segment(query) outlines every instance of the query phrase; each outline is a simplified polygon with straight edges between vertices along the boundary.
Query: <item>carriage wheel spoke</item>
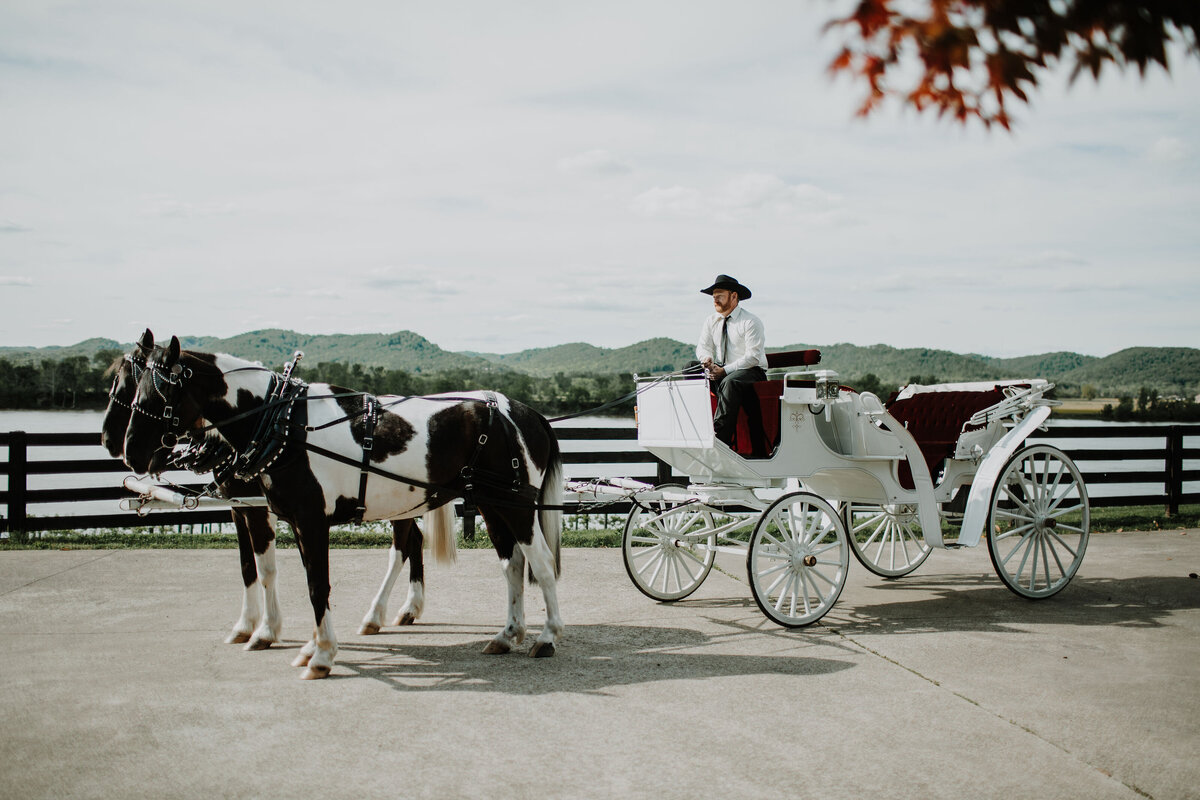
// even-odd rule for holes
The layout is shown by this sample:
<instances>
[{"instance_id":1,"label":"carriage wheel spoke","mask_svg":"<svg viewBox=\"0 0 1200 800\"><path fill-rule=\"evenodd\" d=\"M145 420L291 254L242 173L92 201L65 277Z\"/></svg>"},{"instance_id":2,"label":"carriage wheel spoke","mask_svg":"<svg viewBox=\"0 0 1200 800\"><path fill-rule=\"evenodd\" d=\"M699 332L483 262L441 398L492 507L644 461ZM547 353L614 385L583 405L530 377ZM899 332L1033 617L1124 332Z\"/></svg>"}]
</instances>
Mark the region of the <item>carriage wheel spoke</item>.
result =
<instances>
[{"instance_id":1,"label":"carriage wheel spoke","mask_svg":"<svg viewBox=\"0 0 1200 800\"><path fill-rule=\"evenodd\" d=\"M802 571L799 576L800 582L800 590L803 601L805 615L811 614L812 610L810 600L810 587L805 575Z\"/></svg>"},{"instance_id":2,"label":"carriage wheel spoke","mask_svg":"<svg viewBox=\"0 0 1200 800\"><path fill-rule=\"evenodd\" d=\"M1006 495L1014 504L1014 505L1022 510L1029 519L1036 515L1032 508L1024 501L1016 496L1011 485L1005 485L1003 488Z\"/></svg>"},{"instance_id":3,"label":"carriage wheel spoke","mask_svg":"<svg viewBox=\"0 0 1200 800\"><path fill-rule=\"evenodd\" d=\"M769 596L774 593L775 589L779 587L780 583L789 579L792 573L788 569L786 565L770 571L761 573L759 574L763 577L772 574L776 571L783 571L779 578L778 578L767 588L766 593Z\"/></svg>"},{"instance_id":4,"label":"carriage wheel spoke","mask_svg":"<svg viewBox=\"0 0 1200 800\"><path fill-rule=\"evenodd\" d=\"M1031 541L1031 533L1026 533L1013 547L1006 556L1001 560L1005 566L1018 551L1025 549L1027 554L1027 549L1026 545ZM1023 558L1020 567L1016 570L1016 574L1022 574L1025 562Z\"/></svg>"},{"instance_id":5,"label":"carriage wheel spoke","mask_svg":"<svg viewBox=\"0 0 1200 800\"><path fill-rule=\"evenodd\" d=\"M824 581L831 587L836 586L835 582L815 567L807 569L812 576L817 577Z\"/></svg>"},{"instance_id":6,"label":"carriage wheel spoke","mask_svg":"<svg viewBox=\"0 0 1200 800\"><path fill-rule=\"evenodd\" d=\"M1035 523L1029 522L1030 523L1006 530L994 535L997 541L1002 541L1014 535L1022 534L1033 529Z\"/></svg>"}]
</instances>

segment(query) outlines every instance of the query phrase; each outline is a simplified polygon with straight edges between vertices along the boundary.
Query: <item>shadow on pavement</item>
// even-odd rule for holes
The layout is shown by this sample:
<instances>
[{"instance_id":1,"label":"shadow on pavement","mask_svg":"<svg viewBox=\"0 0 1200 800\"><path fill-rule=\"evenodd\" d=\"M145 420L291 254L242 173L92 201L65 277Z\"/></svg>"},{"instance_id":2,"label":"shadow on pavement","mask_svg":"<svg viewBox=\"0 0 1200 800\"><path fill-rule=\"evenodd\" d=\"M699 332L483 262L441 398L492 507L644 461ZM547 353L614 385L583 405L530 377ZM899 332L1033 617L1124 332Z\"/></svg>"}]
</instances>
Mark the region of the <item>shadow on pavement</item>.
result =
<instances>
[{"instance_id":1,"label":"shadow on pavement","mask_svg":"<svg viewBox=\"0 0 1200 800\"><path fill-rule=\"evenodd\" d=\"M1097 579L1077 578L1057 595L1043 600L1029 600L1012 593L991 576L986 581L977 576L940 576L932 581L914 577L884 582L870 589L871 598L883 593L890 596L883 602L851 605L843 598L820 624L843 632L876 630L896 633L949 631L1018 632L1024 624L1048 624L1092 626L1162 627L1172 612L1200 608L1200 581L1186 577L1143 577L1120 579ZM909 599L905 596L920 593L921 597Z\"/></svg>"},{"instance_id":2,"label":"shadow on pavement","mask_svg":"<svg viewBox=\"0 0 1200 800\"><path fill-rule=\"evenodd\" d=\"M555 658L534 660L526 655L538 630L531 630L523 645L506 656L487 656L480 653L493 634L478 628L475 632L454 631L446 644L430 644L428 634L446 634L437 625L426 631L419 625L394 635L382 634L368 642L357 640L340 644L337 667L331 678L366 677L386 683L398 691L471 691L534 695L562 692L603 695L608 688L655 682L688 681L717 677L763 675L816 675L832 673L853 667L852 662L801 656L755 656L712 652L714 646L728 640L728 634L709 635L694 629L602 624L570 626ZM696 688L680 686L679 691L693 692ZM338 673L348 669L353 676Z\"/></svg>"}]
</instances>

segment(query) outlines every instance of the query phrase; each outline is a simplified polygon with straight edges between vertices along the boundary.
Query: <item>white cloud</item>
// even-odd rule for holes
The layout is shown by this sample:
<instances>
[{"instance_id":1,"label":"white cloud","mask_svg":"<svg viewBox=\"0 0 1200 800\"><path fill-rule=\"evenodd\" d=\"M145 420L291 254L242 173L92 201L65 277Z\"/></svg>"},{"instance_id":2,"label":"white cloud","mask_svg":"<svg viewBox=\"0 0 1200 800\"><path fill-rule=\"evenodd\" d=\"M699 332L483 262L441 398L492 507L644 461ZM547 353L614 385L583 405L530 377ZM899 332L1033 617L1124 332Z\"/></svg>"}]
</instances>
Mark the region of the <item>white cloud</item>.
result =
<instances>
[{"instance_id":1,"label":"white cloud","mask_svg":"<svg viewBox=\"0 0 1200 800\"><path fill-rule=\"evenodd\" d=\"M700 217L723 223L768 220L795 222L820 222L833 220L842 210L842 198L805 183L789 184L774 174L748 173L734 177L718 188L707 193L695 188L680 186L666 188L656 187L637 195L630 204L630 211L642 217Z\"/></svg>"},{"instance_id":2,"label":"white cloud","mask_svg":"<svg viewBox=\"0 0 1200 800\"><path fill-rule=\"evenodd\" d=\"M1058 250L1049 250L1016 259L1003 267L1025 270L1036 270L1048 268L1081 266L1085 266L1089 263L1087 259L1074 252Z\"/></svg>"},{"instance_id":3,"label":"white cloud","mask_svg":"<svg viewBox=\"0 0 1200 800\"><path fill-rule=\"evenodd\" d=\"M610 177L631 174L633 170L632 166L607 150L601 149L594 149L572 156L561 159L558 163L559 171L569 175Z\"/></svg>"},{"instance_id":4,"label":"white cloud","mask_svg":"<svg viewBox=\"0 0 1200 800\"><path fill-rule=\"evenodd\" d=\"M753 173L739 176L729 181L713 199L713 206L738 218L758 214L779 218L819 218L838 210L842 199L810 184L789 184L775 175Z\"/></svg>"},{"instance_id":5,"label":"white cloud","mask_svg":"<svg viewBox=\"0 0 1200 800\"><path fill-rule=\"evenodd\" d=\"M423 276L429 273L428 267L416 266L375 268L369 271L362 284L368 288L378 290L405 289L417 287L423 282Z\"/></svg>"},{"instance_id":6,"label":"white cloud","mask_svg":"<svg viewBox=\"0 0 1200 800\"><path fill-rule=\"evenodd\" d=\"M408 265L401 267L383 267L369 270L362 283L367 289L375 291L403 291L411 298L431 299L457 295L463 291L462 286L457 282L438 277L439 271L423 265Z\"/></svg>"},{"instance_id":7,"label":"white cloud","mask_svg":"<svg viewBox=\"0 0 1200 800\"><path fill-rule=\"evenodd\" d=\"M1147 150L1146 155L1149 160L1158 163L1177 163L1186 160L1190 150L1189 145L1179 138L1167 136L1156 139Z\"/></svg>"},{"instance_id":8,"label":"white cloud","mask_svg":"<svg viewBox=\"0 0 1200 800\"><path fill-rule=\"evenodd\" d=\"M681 186L666 187L655 187L634 197L630 205L630 210L637 215L645 217L695 217L707 213L707 202L699 190Z\"/></svg>"},{"instance_id":9,"label":"white cloud","mask_svg":"<svg viewBox=\"0 0 1200 800\"><path fill-rule=\"evenodd\" d=\"M194 218L218 216L232 214L235 210L233 204L226 202L190 202L166 195L144 197L141 211L142 215L153 218Z\"/></svg>"},{"instance_id":10,"label":"white cloud","mask_svg":"<svg viewBox=\"0 0 1200 800\"><path fill-rule=\"evenodd\" d=\"M22 276L0 276L0 285L11 286L33 286L34 282L31 278Z\"/></svg>"}]
</instances>

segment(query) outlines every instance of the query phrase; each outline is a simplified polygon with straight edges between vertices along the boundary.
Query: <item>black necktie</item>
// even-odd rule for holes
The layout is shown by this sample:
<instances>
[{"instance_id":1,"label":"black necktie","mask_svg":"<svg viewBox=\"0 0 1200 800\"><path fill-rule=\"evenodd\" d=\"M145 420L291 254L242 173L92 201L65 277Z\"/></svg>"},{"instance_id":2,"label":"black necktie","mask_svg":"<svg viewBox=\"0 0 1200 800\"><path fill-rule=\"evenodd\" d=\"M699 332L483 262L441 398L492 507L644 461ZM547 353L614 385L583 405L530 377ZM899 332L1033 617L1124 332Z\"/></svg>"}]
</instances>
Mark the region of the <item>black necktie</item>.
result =
<instances>
[{"instance_id":1,"label":"black necktie","mask_svg":"<svg viewBox=\"0 0 1200 800\"><path fill-rule=\"evenodd\" d=\"M728 353L729 340L728 339L728 329L729 317L726 316L722 325L721 344L721 357L719 362L723 367L726 362Z\"/></svg>"}]
</instances>

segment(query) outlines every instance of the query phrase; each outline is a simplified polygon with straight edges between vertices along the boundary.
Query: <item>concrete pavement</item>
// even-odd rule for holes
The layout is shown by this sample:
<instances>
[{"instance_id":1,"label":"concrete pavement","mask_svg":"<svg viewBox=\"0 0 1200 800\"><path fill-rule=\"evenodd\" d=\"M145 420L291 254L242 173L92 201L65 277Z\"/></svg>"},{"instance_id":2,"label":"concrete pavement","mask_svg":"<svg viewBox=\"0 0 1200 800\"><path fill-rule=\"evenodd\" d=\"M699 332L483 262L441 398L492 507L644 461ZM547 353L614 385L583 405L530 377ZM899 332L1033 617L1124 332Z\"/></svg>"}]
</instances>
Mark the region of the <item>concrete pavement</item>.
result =
<instances>
[{"instance_id":1,"label":"concrete pavement","mask_svg":"<svg viewBox=\"0 0 1200 800\"><path fill-rule=\"evenodd\" d=\"M1200 531L1094 535L1076 581L1054 599L1032 603L1009 593L993 575L985 548L935 553L912 577L882 581L855 564L837 607L816 627L788 632L766 621L752 601L741 561L726 555L693 598L667 606L638 594L623 570L620 550L567 550L559 596L568 631L556 658L534 660L519 654L486 657L479 652L504 621L504 584L492 552L465 550L456 566L427 568L428 604L419 625L367 637L354 634L386 566L383 551L344 550L332 552L334 620L341 648L331 679L305 683L289 664L312 627L296 551L279 554L285 643L262 653L221 643L241 604L236 551L0 551L0 798L421 797L560 797L1183 798L1200 796L1200 582ZM544 617L537 588L527 596L532 632Z\"/></svg>"}]
</instances>

